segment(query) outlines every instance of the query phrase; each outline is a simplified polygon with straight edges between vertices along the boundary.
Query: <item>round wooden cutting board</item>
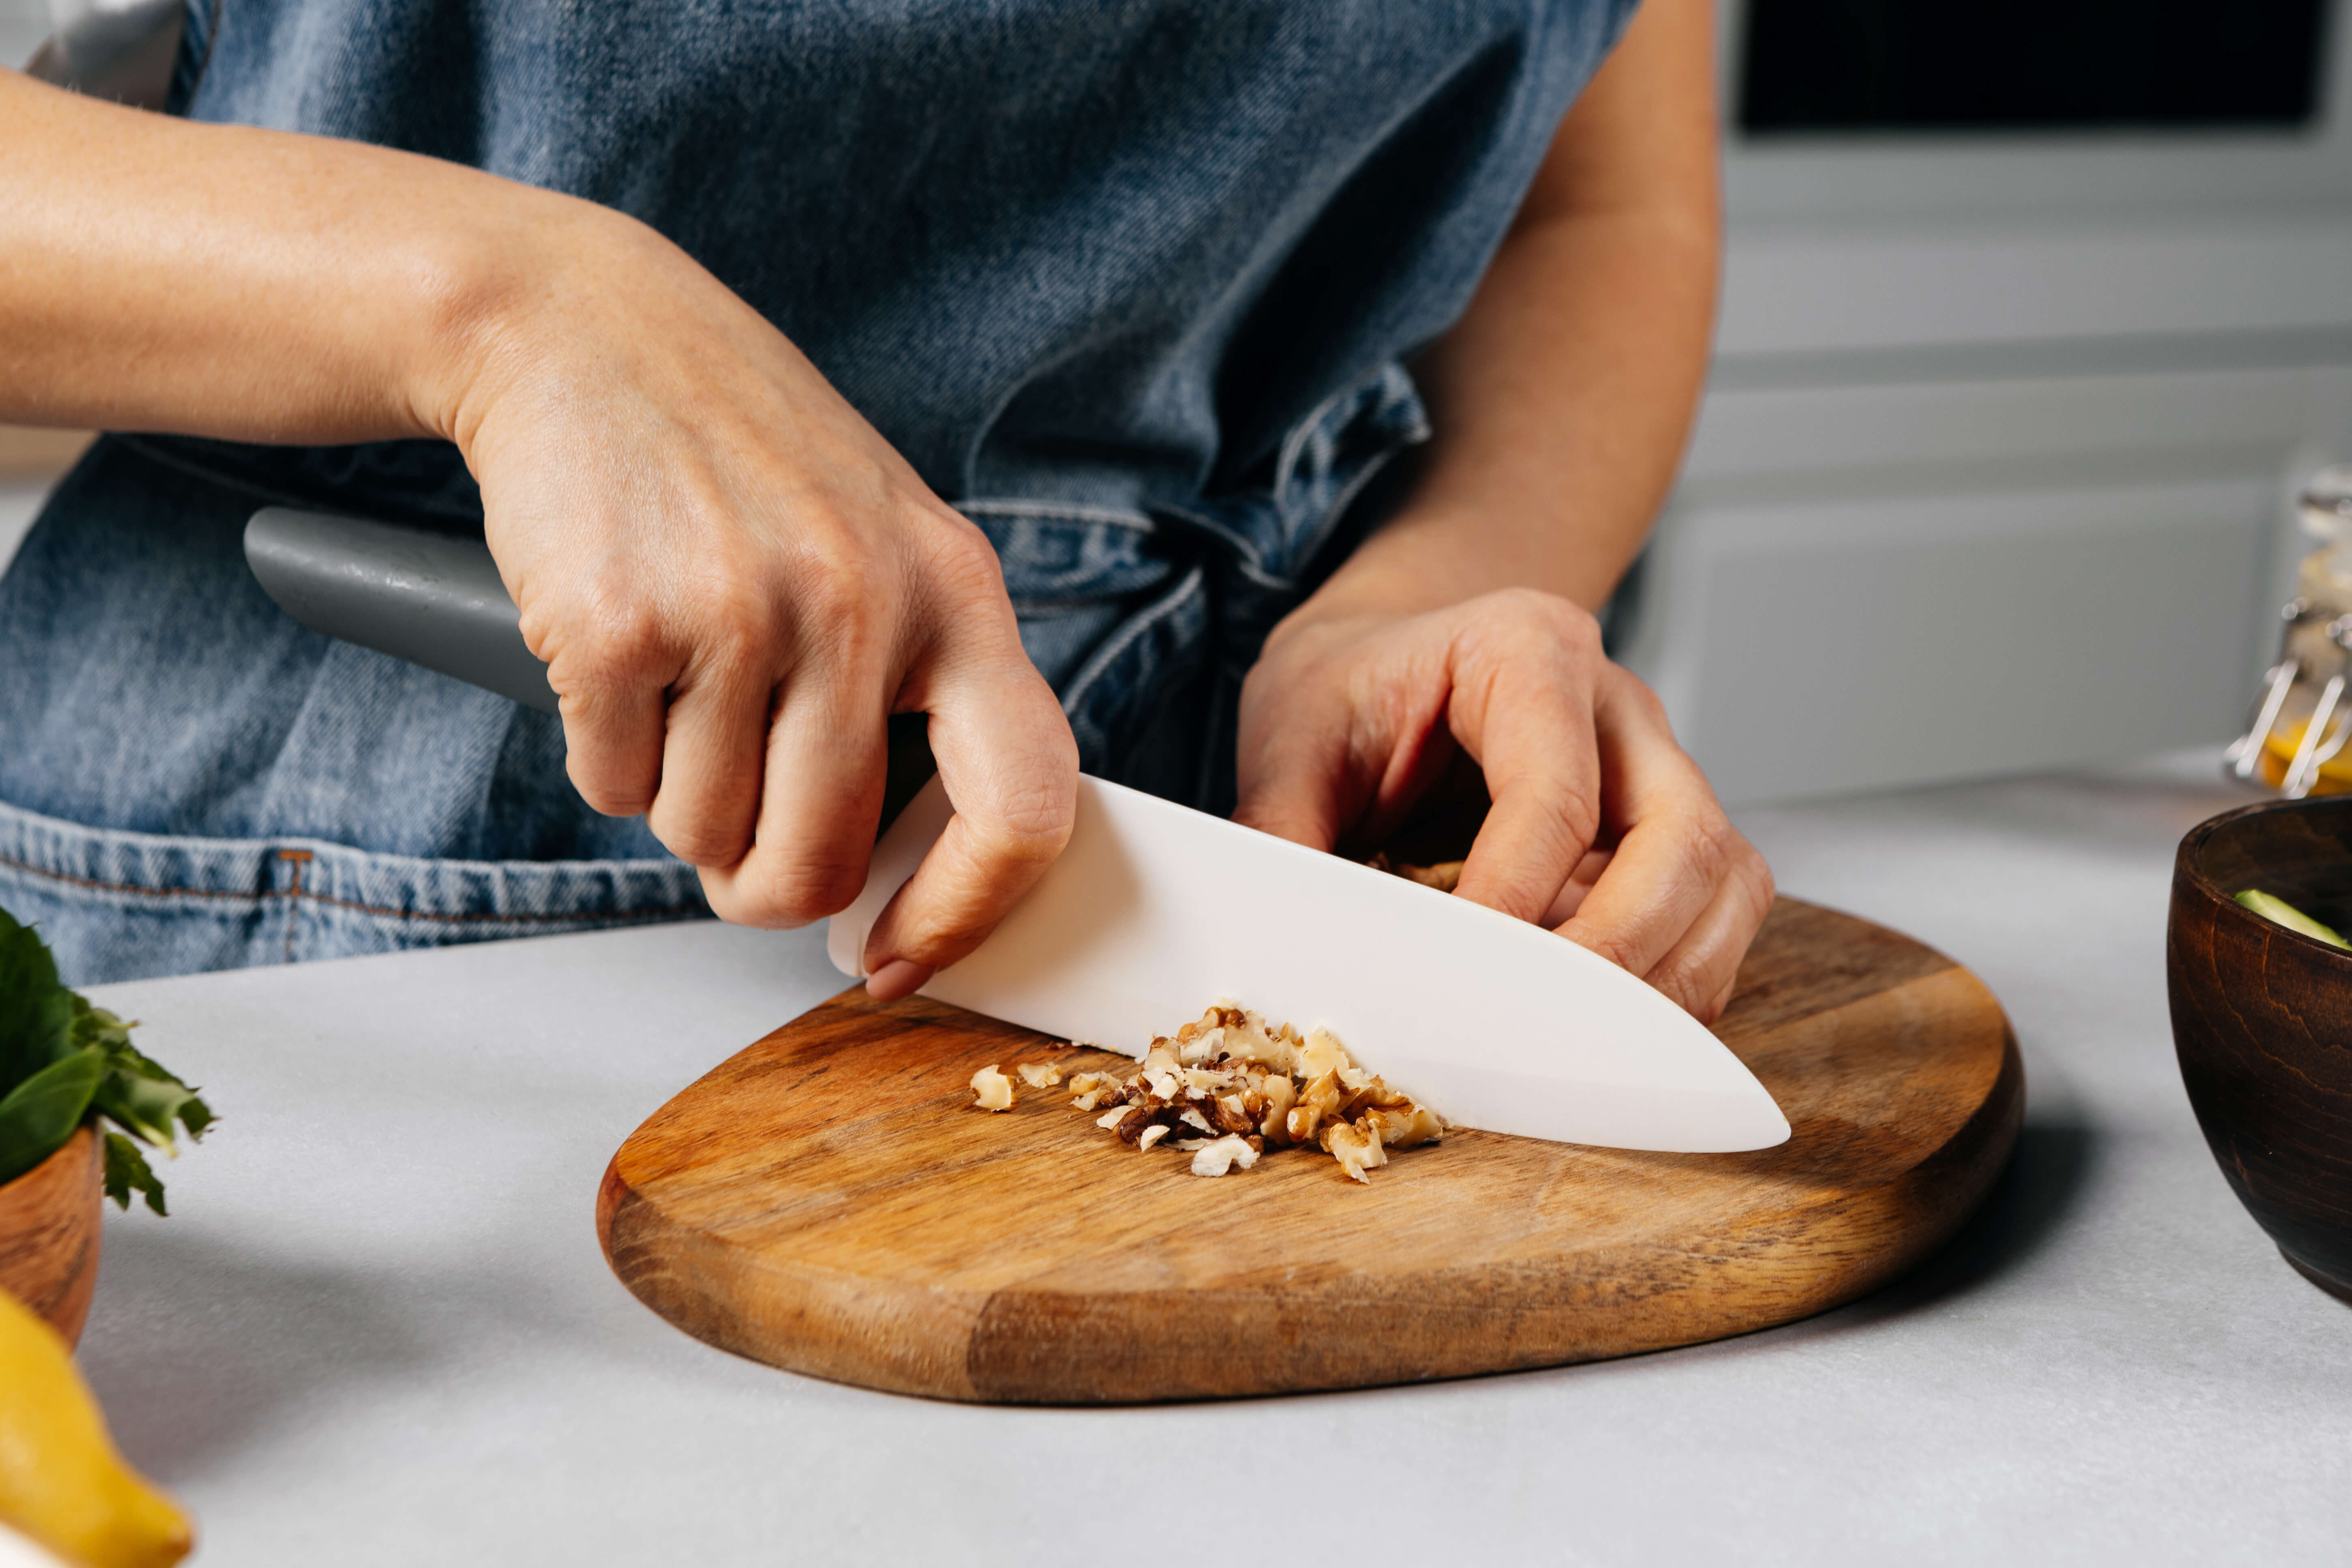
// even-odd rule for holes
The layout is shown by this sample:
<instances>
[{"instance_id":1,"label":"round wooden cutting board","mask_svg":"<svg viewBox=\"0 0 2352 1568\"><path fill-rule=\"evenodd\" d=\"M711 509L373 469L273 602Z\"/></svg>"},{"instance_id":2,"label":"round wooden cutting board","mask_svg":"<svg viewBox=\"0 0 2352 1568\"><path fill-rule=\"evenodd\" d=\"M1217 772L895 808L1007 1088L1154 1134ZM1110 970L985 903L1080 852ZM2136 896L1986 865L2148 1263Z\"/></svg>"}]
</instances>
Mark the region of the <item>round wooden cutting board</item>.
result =
<instances>
[{"instance_id":1,"label":"round wooden cutting board","mask_svg":"<svg viewBox=\"0 0 2352 1568\"><path fill-rule=\"evenodd\" d=\"M1988 1191L2014 1140L2023 1104L2022 1066L2000 1005L1972 974L1914 941L1855 917L1783 899L1742 967L1737 996L1715 1030L1776 1097L1795 1130L1784 1145L1753 1154L1695 1155L1616 1152L1458 1130L1434 1146L1399 1152L1362 1186L1315 1151L1271 1153L1251 1171L1198 1179L1180 1152L1136 1153L1067 1104L1067 1091L1024 1089L1011 1113L971 1110L968 1079L980 1067L1053 1059L1069 1070L1109 1058L919 998L881 1007L846 992L740 1052L677 1095L628 1138L608 1166L597 1204L598 1228L614 1272L655 1312L710 1343L792 1370L883 1389L972 1401L1106 1403L1253 1395L1387 1384L1565 1364L1703 1342L1788 1322L1854 1299L1916 1263L1951 1235Z\"/></svg>"}]
</instances>

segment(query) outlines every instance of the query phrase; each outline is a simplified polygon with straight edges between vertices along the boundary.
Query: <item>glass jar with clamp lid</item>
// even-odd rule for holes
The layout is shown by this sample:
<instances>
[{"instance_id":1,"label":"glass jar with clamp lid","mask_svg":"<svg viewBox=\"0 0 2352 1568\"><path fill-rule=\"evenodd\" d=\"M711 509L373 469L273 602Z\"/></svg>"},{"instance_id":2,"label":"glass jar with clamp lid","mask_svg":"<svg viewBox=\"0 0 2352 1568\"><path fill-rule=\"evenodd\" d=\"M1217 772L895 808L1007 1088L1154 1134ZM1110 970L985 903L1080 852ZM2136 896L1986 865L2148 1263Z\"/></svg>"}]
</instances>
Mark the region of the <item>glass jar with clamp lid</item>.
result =
<instances>
[{"instance_id":1,"label":"glass jar with clamp lid","mask_svg":"<svg viewBox=\"0 0 2352 1568\"><path fill-rule=\"evenodd\" d=\"M2226 768L2239 779L2263 780L2290 799L2352 790L2352 756L2345 749L2352 733L2352 465L2323 468L2307 482L2297 510L2303 529L2315 542L2298 569L2294 596L2282 609L2283 627L2280 658L2264 675L2252 723L2225 753Z\"/></svg>"}]
</instances>

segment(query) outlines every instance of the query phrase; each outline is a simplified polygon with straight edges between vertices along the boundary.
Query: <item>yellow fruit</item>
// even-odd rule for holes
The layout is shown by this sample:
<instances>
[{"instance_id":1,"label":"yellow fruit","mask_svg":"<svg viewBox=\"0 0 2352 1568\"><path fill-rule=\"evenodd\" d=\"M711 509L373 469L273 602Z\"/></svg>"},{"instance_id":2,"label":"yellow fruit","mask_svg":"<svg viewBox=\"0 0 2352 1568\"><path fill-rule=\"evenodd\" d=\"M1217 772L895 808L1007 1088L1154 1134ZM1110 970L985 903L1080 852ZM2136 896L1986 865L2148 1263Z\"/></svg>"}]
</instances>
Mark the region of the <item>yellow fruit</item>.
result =
<instances>
[{"instance_id":1,"label":"yellow fruit","mask_svg":"<svg viewBox=\"0 0 2352 1568\"><path fill-rule=\"evenodd\" d=\"M111 1444L99 1408L75 1367L66 1343L49 1325L7 1293L0 1291L0 1520L85 1568L167 1568L186 1554L194 1542L190 1524L173 1503L126 1466Z\"/></svg>"}]
</instances>

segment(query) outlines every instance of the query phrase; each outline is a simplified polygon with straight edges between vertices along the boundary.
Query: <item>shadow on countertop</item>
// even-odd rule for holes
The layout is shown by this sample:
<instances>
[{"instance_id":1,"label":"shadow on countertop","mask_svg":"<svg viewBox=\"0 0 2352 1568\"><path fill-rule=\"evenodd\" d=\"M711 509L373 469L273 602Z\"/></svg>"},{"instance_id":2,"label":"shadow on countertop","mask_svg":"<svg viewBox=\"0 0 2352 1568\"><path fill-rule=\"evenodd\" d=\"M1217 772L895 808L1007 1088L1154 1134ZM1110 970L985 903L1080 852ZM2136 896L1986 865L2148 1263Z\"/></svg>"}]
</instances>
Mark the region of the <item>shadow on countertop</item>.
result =
<instances>
[{"instance_id":1,"label":"shadow on countertop","mask_svg":"<svg viewBox=\"0 0 2352 1568\"><path fill-rule=\"evenodd\" d=\"M137 1215L107 1227L98 1291L79 1357L119 1445L133 1464L168 1487L216 1469L226 1457L274 1428L301 1421L305 1410L345 1398L352 1390L414 1377L437 1358L402 1310L396 1281L363 1271L288 1262L204 1228Z\"/></svg>"},{"instance_id":2,"label":"shadow on countertop","mask_svg":"<svg viewBox=\"0 0 2352 1568\"><path fill-rule=\"evenodd\" d=\"M1945 1248L1886 1287L1815 1322L1848 1324L1903 1313L1966 1293L1998 1274L2014 1269L2042 1251L2077 1207L2098 1153L2098 1134L2078 1116L2038 1116L2030 1108L2010 1160L1982 1206Z\"/></svg>"}]
</instances>

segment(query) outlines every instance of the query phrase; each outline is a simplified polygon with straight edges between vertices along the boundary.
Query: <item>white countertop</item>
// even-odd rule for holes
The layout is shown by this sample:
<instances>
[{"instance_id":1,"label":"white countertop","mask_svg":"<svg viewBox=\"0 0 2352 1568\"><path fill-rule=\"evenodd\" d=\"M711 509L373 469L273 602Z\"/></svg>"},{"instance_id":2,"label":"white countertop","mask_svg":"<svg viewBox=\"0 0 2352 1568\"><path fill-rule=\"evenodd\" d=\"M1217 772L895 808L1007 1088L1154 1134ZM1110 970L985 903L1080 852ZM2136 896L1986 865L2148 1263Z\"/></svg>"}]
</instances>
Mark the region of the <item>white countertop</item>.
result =
<instances>
[{"instance_id":1,"label":"white countertop","mask_svg":"<svg viewBox=\"0 0 2352 1568\"><path fill-rule=\"evenodd\" d=\"M1564 1562L2340 1562L2352 1519L2352 1312L2294 1276L2231 1197L2207 1154L2180 1089L2167 1027L2161 951L2172 845L2191 824L2237 800L2202 757L2118 773L1968 787L1739 813L1789 891L1901 927L1974 967L2010 1008L2028 1064L2031 1100L2017 1160L1983 1218L1921 1273L1846 1310L1741 1340L1606 1364L1410 1388L1218 1405L1090 1411L956 1406L826 1385L728 1356L668 1328L613 1280L593 1234L593 1198L609 1154L647 1113L705 1068L840 988L814 931L780 936L701 924L102 988L102 1001L144 1021L139 1042L204 1088L223 1120L214 1137L167 1169L173 1218L113 1213L83 1359L127 1452L192 1508L212 1563L912 1562L1120 1564L1156 1556L1318 1553L1311 1561Z\"/></svg>"}]
</instances>

